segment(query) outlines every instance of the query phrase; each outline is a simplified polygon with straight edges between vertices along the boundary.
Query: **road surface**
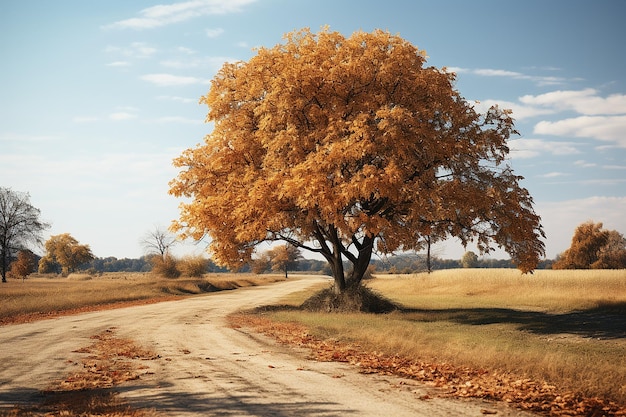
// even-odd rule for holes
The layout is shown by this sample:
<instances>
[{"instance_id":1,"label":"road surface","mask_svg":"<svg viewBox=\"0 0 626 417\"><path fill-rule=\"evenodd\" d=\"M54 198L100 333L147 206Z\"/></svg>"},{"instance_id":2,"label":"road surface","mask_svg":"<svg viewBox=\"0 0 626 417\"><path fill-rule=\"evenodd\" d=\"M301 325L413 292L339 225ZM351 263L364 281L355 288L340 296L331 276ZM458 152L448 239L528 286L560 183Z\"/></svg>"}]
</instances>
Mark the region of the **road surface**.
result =
<instances>
[{"instance_id":1,"label":"road surface","mask_svg":"<svg viewBox=\"0 0 626 417\"><path fill-rule=\"evenodd\" d=\"M41 400L39 391L74 371L84 354L73 352L92 343L91 337L113 327L118 337L128 338L160 355L159 359L146 361L152 372L115 388L133 407L153 409L162 416L390 416L481 416L487 411L497 412L497 416L531 416L503 405L475 400L457 400L446 398L421 399L429 388L416 382L393 377L361 374L357 367L341 363L316 362L307 358L306 352L277 344L273 340L242 329L233 329L226 326L225 316L237 310L270 303L292 292L301 290L318 282L320 278L310 277L258 287L245 288L168 302L88 313L35 322L0 327L0 414L15 405Z\"/></svg>"}]
</instances>

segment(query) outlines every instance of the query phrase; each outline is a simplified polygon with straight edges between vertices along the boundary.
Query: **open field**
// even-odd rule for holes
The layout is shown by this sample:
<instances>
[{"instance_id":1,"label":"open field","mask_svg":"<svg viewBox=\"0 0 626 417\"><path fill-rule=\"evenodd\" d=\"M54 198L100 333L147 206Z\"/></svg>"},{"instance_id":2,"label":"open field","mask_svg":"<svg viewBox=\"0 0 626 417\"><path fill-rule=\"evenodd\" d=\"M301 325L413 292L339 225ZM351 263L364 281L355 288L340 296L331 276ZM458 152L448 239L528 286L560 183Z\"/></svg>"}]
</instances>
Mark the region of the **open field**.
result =
<instances>
[{"instance_id":1,"label":"open field","mask_svg":"<svg viewBox=\"0 0 626 417\"><path fill-rule=\"evenodd\" d=\"M607 399L626 405L626 271L536 271L534 275L522 275L516 270L470 270L440 270L434 273L396 276L382 275L366 283L369 287L403 306L404 310L385 315L355 314L344 315L311 313L294 310L279 311L267 313L273 321L303 323L315 337L356 344L366 350L436 363L479 369L521 379L528 379L555 386L559 391ZM308 294L296 294L283 302L298 306Z\"/></svg>"},{"instance_id":2,"label":"open field","mask_svg":"<svg viewBox=\"0 0 626 417\"><path fill-rule=\"evenodd\" d=\"M100 276L92 276L85 274L72 274L65 278L51 275L47 276L34 274L23 282L19 280L10 280L0 285L0 324L11 322L43 318L63 312L77 312L82 310L135 302L151 302L221 290L260 285L283 280L282 274L253 275L249 274L207 274L202 278L189 278L167 279L147 273L106 273Z\"/></svg>"}]
</instances>

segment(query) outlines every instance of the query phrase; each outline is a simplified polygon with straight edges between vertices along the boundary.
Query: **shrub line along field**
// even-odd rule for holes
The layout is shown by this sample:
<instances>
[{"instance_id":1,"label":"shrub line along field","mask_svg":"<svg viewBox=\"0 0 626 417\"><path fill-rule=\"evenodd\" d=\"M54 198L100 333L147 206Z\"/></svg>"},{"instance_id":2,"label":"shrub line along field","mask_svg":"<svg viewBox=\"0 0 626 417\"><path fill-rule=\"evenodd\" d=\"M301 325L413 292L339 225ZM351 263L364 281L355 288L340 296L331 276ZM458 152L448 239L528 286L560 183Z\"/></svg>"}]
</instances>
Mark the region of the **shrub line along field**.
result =
<instances>
[{"instance_id":1,"label":"shrub line along field","mask_svg":"<svg viewBox=\"0 0 626 417\"><path fill-rule=\"evenodd\" d=\"M275 329L284 324L282 339L290 339L291 325L302 326L312 338L330 341L340 359L345 345L358 346L359 353L415 360L445 368L465 369L503 376L512 384L524 385L528 388L551 387L552 394L543 400L579 405L582 399L595 399L600 415L626 415L626 271L536 271L534 275L523 275L513 270L486 270L468 269L439 271L434 273L396 276L381 275L367 282L367 286L404 307L399 311L382 315L358 313L345 314L304 312L294 308L278 308L266 310L261 319L270 319ZM4 323L10 322L9 318L44 316L60 311L102 308L112 303L146 302L282 280L280 275L210 274L201 279L157 279L146 274L128 274L121 273L95 277L74 274L67 278L31 278L25 282L13 281L0 286L3 302L0 308ZM282 301L281 305L299 305L312 294L307 292ZM554 407L546 414L565 415L576 410ZM466 386L466 396L478 392L479 388ZM252 322L252 317L237 319ZM483 394L491 387L480 388Z\"/></svg>"}]
</instances>

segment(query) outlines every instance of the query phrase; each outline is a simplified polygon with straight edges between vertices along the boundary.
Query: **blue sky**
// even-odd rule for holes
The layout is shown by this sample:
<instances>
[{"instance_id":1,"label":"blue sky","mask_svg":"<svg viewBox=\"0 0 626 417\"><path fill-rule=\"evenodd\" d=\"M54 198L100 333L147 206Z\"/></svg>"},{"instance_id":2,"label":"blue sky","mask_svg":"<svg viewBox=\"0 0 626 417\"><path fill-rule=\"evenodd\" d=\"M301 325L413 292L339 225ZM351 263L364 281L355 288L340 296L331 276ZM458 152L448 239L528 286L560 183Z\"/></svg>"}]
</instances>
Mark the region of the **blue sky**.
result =
<instances>
[{"instance_id":1,"label":"blue sky","mask_svg":"<svg viewBox=\"0 0 626 417\"><path fill-rule=\"evenodd\" d=\"M225 61L247 60L254 54L253 47L280 44L283 34L306 26L317 32L325 24L347 36L358 30L371 31L378 28L399 35L427 52L429 65L451 68L458 73L457 88L467 100L479 100L481 107L496 103L513 110L520 136L511 140L511 164L533 197L547 233L547 255L550 259L568 247L575 227L588 219L604 223L604 227L626 233L626 65L623 43L626 38L626 2L618 0L430 1L413 0L359 1L231 0L156 1L1 0L0 13L0 185L31 193L31 201L53 225L47 236L67 232L90 246L96 256L137 257L143 255L140 238L155 227L166 227L178 214L178 201L167 194L168 182L177 175L170 162L184 150L200 143L211 127L203 123L207 108L198 104L199 97L207 92L210 80ZM445 258L460 258L464 249L450 242L438 246L434 253ZM201 247L181 246L178 251L201 251Z\"/></svg>"}]
</instances>

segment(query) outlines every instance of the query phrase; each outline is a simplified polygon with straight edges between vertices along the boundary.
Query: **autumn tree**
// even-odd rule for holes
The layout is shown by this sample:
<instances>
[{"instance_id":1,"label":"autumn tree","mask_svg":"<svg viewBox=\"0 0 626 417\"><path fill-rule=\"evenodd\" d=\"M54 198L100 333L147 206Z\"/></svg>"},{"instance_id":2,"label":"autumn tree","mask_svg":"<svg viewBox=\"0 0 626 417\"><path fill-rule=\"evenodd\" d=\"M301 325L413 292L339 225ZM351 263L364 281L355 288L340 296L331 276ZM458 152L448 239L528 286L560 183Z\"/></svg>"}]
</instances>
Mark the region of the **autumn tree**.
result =
<instances>
[{"instance_id":1,"label":"autumn tree","mask_svg":"<svg viewBox=\"0 0 626 417\"><path fill-rule=\"evenodd\" d=\"M31 251L27 249L19 250L16 260L11 263L8 275L16 278L20 278L23 280L30 274L36 270L37 262L36 255Z\"/></svg>"},{"instance_id":2,"label":"autumn tree","mask_svg":"<svg viewBox=\"0 0 626 417\"><path fill-rule=\"evenodd\" d=\"M493 106L482 115L454 89L455 75L444 68L426 67L426 53L400 37L378 30L371 33L357 32L348 38L325 29L315 34L306 29L286 35L284 43L271 48L260 48L248 62L226 63L211 82L210 90L200 101L208 106L207 120L215 126L199 146L185 151L173 163L182 170L170 184L170 194L188 199L180 205L180 217L172 226L181 236L199 239L208 234L211 239L210 250L218 263L234 266L247 262L260 242L283 241L325 257L333 273L335 293L359 286L375 249L382 253L422 249L428 236L431 243L454 236L464 243L475 240L481 252L490 252L496 245L504 248L524 273L533 270L544 253L543 231L531 197L507 163L509 137L516 133L510 111ZM352 266L344 271L344 259Z\"/></svg>"},{"instance_id":3,"label":"autumn tree","mask_svg":"<svg viewBox=\"0 0 626 417\"><path fill-rule=\"evenodd\" d=\"M55 269L56 265L60 266L63 274L66 275L73 272L81 265L91 261L94 257L89 246L90 245L81 244L73 237L68 233L51 236L45 244L46 254L40 259L39 266L39 273L50 272Z\"/></svg>"},{"instance_id":4,"label":"autumn tree","mask_svg":"<svg viewBox=\"0 0 626 417\"><path fill-rule=\"evenodd\" d=\"M461 264L463 268L475 268L478 264L478 256L472 251L468 251L466 252L465 252L461 260Z\"/></svg>"},{"instance_id":5,"label":"autumn tree","mask_svg":"<svg viewBox=\"0 0 626 417\"><path fill-rule=\"evenodd\" d=\"M25 249L30 245L40 245L42 242L42 232L49 227L49 224L40 220L40 210L34 207L30 202L30 197L28 193L12 191L10 188L0 187L0 271L2 278L2 282L6 282L6 275L12 260L16 257L19 251Z\"/></svg>"},{"instance_id":6,"label":"autumn tree","mask_svg":"<svg viewBox=\"0 0 626 417\"><path fill-rule=\"evenodd\" d=\"M605 230L602 223L595 223L591 220L582 224L577 227L572 238L571 246L556 260L552 266L553 269L617 269L626 268L626 240L623 235L614 230Z\"/></svg>"},{"instance_id":7,"label":"autumn tree","mask_svg":"<svg viewBox=\"0 0 626 417\"><path fill-rule=\"evenodd\" d=\"M283 271L287 280L288 277L288 269L294 269L297 265L297 261L302 258L301 252L296 246L289 244L284 244L273 248L268 251L268 255L272 270L275 271Z\"/></svg>"}]
</instances>

